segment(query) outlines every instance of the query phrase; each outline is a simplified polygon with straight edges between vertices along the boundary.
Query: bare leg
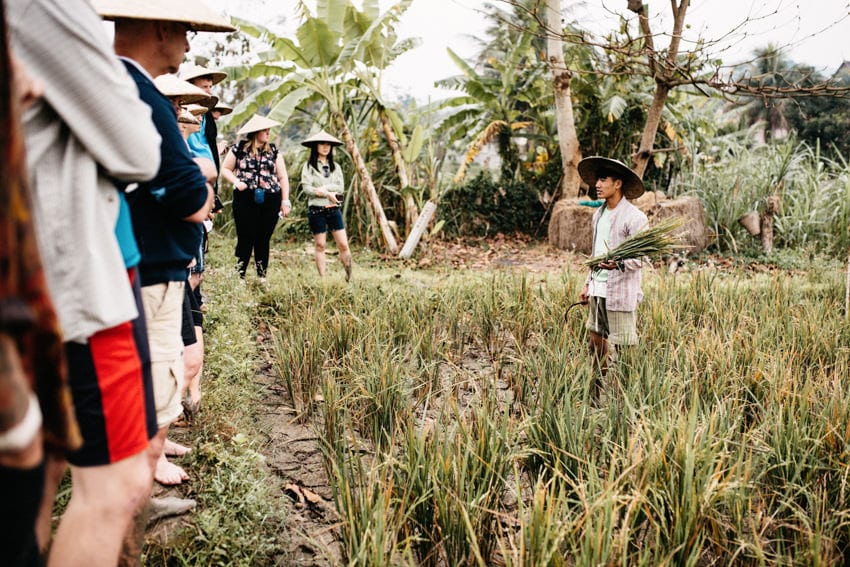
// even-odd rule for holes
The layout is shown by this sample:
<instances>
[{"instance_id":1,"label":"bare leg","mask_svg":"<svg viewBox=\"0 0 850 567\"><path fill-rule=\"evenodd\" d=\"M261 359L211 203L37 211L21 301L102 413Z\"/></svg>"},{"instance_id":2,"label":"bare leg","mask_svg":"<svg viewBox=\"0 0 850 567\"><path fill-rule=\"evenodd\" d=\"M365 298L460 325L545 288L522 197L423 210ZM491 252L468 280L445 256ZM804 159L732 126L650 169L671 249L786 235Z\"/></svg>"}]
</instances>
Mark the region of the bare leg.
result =
<instances>
[{"instance_id":1,"label":"bare leg","mask_svg":"<svg viewBox=\"0 0 850 567\"><path fill-rule=\"evenodd\" d=\"M602 376L607 375L608 365L608 341L600 335L590 330L589 335L589 343L590 351L594 361Z\"/></svg>"},{"instance_id":2,"label":"bare leg","mask_svg":"<svg viewBox=\"0 0 850 567\"><path fill-rule=\"evenodd\" d=\"M190 358L189 362L184 367L188 393L191 406L191 413L196 413L198 409L201 399L201 379L203 371L204 349L203 332L201 327L195 326L195 334L197 342L184 350L184 361ZM192 353L187 352L194 346Z\"/></svg>"},{"instance_id":3,"label":"bare leg","mask_svg":"<svg viewBox=\"0 0 850 567\"><path fill-rule=\"evenodd\" d=\"M113 464L91 467L71 467L73 486L71 499L59 525L52 546L48 565L77 566L85 567L117 564L123 540L134 515L148 498L151 490L151 477L147 452L143 451Z\"/></svg>"},{"instance_id":4,"label":"bare leg","mask_svg":"<svg viewBox=\"0 0 850 567\"><path fill-rule=\"evenodd\" d=\"M346 276L346 281L350 281L352 266L352 258L345 230L334 231L332 234L339 252L340 260L345 268Z\"/></svg>"},{"instance_id":5,"label":"bare leg","mask_svg":"<svg viewBox=\"0 0 850 567\"><path fill-rule=\"evenodd\" d=\"M314 256L317 269L320 277L324 277L326 269L326 261L325 254L327 234L325 233L320 233L318 234L314 234Z\"/></svg>"},{"instance_id":6,"label":"bare leg","mask_svg":"<svg viewBox=\"0 0 850 567\"><path fill-rule=\"evenodd\" d=\"M196 340L195 344L185 346L183 352L184 374L183 387L181 391L181 400L183 400L184 414L187 421L191 422L194 418L199 408L201 396L200 385L202 371L203 367L204 351L203 336L201 327L195 326L194 328ZM188 402L185 400L188 392Z\"/></svg>"},{"instance_id":7,"label":"bare leg","mask_svg":"<svg viewBox=\"0 0 850 567\"><path fill-rule=\"evenodd\" d=\"M165 456L164 451L165 440L167 435L168 427L165 427L159 430L157 434L151 442L151 446L155 446L156 461L154 469L154 479L161 484L168 486L181 484L184 480L188 480L188 476L182 468L168 461Z\"/></svg>"}]
</instances>

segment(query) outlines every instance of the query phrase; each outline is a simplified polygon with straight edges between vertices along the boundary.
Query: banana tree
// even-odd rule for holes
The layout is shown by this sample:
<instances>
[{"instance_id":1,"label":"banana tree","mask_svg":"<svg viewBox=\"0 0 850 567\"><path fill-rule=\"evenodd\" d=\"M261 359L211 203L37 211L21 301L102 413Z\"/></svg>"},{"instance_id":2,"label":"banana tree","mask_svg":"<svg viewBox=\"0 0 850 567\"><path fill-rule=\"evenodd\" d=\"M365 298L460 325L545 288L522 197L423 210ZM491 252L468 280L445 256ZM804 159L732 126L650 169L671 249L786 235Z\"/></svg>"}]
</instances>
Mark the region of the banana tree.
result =
<instances>
[{"instance_id":1,"label":"banana tree","mask_svg":"<svg viewBox=\"0 0 850 567\"><path fill-rule=\"evenodd\" d=\"M416 38L408 38L400 41L392 28L388 27L384 34L376 36L374 41L368 45L364 59L369 62L370 67L358 65L354 72L359 82L358 86L370 100L374 101L374 109L391 153L403 201L405 214L405 227L408 232L413 225L418 215L417 205L408 172L410 166L421 149L422 131L414 131L413 140L409 142L405 133L404 124L399 114L383 98L381 86L382 72L388 67L402 54L419 45L420 40ZM368 21L358 22L367 29ZM407 157L410 153L415 157Z\"/></svg>"},{"instance_id":2,"label":"banana tree","mask_svg":"<svg viewBox=\"0 0 850 567\"><path fill-rule=\"evenodd\" d=\"M382 45L388 30L392 30L413 0L401 0L381 14L377 0L364 0L362 11L357 9L350 0L322 0L317 3L316 15L312 13L303 1L298 3L297 10L302 20L294 39L276 34L261 25L243 20L234 20L242 32L271 46L271 51L261 54L261 62L235 72L238 77L269 80L239 104L229 118L234 125L262 107L270 107L269 116L285 124L296 110L312 102L321 102L327 115L327 123L337 131L352 159L368 203L372 220L379 227L388 253L397 254L398 246L374 184L347 118L346 110L350 100L361 98L363 93L358 88L359 81L357 75L375 68L368 59L376 54L376 46Z\"/></svg>"}]
</instances>

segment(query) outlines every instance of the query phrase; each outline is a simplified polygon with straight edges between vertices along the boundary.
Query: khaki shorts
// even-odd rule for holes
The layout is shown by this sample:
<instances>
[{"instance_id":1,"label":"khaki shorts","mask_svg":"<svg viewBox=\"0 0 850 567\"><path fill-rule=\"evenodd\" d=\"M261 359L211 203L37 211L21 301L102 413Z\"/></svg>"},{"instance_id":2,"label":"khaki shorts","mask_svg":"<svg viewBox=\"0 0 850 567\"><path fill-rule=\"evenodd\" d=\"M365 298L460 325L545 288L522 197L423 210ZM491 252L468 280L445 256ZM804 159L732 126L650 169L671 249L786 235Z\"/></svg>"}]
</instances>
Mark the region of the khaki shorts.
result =
<instances>
[{"instance_id":1,"label":"khaki shorts","mask_svg":"<svg viewBox=\"0 0 850 567\"><path fill-rule=\"evenodd\" d=\"M611 311L607 310L605 298L590 296L589 301L589 313L586 327L588 331L596 333L615 345L635 345L638 341L636 329L636 312Z\"/></svg>"},{"instance_id":2,"label":"khaki shorts","mask_svg":"<svg viewBox=\"0 0 850 567\"><path fill-rule=\"evenodd\" d=\"M162 429L177 420L183 411L181 400L181 395L184 378L182 354L183 348L181 330L185 282L169 282L142 287L142 296L149 339L156 411L158 428Z\"/></svg>"}]
</instances>

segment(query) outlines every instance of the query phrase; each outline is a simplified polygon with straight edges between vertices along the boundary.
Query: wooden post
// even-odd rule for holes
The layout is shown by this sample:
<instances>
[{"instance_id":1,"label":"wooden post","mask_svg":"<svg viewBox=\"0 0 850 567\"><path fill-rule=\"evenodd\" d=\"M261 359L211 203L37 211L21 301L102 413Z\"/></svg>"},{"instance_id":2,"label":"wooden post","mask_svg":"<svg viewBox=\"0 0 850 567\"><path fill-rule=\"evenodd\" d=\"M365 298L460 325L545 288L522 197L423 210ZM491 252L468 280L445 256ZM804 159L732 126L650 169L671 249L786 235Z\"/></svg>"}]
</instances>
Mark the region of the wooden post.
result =
<instances>
[{"instance_id":1,"label":"wooden post","mask_svg":"<svg viewBox=\"0 0 850 567\"><path fill-rule=\"evenodd\" d=\"M763 251L768 255L772 252L774 240L774 225L773 218L776 213L780 212L781 206L780 196L776 194L769 196L764 211L761 216L760 231Z\"/></svg>"},{"instance_id":2,"label":"wooden post","mask_svg":"<svg viewBox=\"0 0 850 567\"><path fill-rule=\"evenodd\" d=\"M398 258L405 259L410 258L421 237L436 213L437 205L434 201L429 200L423 207L407 238L401 251Z\"/></svg>"},{"instance_id":3,"label":"wooden post","mask_svg":"<svg viewBox=\"0 0 850 567\"><path fill-rule=\"evenodd\" d=\"M850 315L850 255L848 255L848 262L846 272L845 297L845 319Z\"/></svg>"}]
</instances>

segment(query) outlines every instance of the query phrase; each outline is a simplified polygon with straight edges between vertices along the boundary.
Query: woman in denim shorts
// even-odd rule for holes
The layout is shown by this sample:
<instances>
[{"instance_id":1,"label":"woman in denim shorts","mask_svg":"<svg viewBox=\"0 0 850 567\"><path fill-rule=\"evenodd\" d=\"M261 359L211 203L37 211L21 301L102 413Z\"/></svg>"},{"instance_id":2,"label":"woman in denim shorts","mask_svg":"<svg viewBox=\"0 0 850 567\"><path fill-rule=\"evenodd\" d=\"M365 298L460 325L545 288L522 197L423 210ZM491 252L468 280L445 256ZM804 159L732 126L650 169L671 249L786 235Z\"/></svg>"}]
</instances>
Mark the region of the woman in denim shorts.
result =
<instances>
[{"instance_id":1,"label":"woman in denim shorts","mask_svg":"<svg viewBox=\"0 0 850 567\"><path fill-rule=\"evenodd\" d=\"M342 170L334 163L333 148L342 144L340 140L322 130L302 142L303 146L310 148L310 157L302 168L301 181L303 190L308 196L308 219L310 228L314 238L314 256L319 275L324 277L326 269L325 253L327 238L327 231L331 232L339 252L339 256L345 270L345 281L350 281L352 269L352 259L342 216L341 205L343 201L344 180Z\"/></svg>"}]
</instances>

